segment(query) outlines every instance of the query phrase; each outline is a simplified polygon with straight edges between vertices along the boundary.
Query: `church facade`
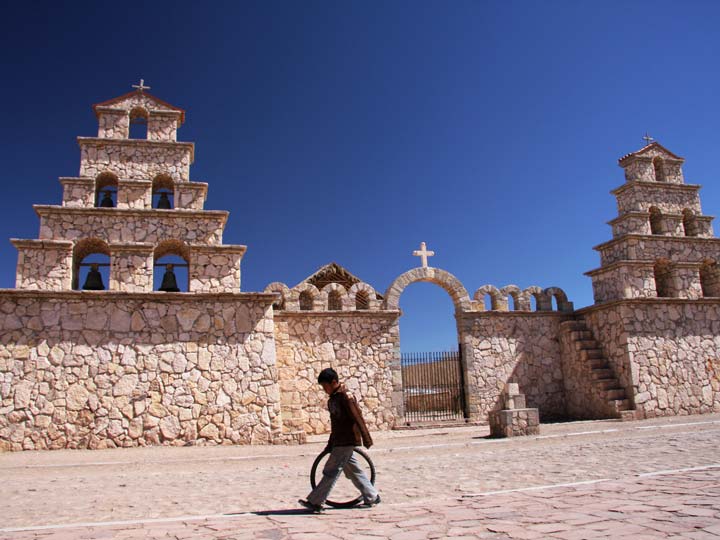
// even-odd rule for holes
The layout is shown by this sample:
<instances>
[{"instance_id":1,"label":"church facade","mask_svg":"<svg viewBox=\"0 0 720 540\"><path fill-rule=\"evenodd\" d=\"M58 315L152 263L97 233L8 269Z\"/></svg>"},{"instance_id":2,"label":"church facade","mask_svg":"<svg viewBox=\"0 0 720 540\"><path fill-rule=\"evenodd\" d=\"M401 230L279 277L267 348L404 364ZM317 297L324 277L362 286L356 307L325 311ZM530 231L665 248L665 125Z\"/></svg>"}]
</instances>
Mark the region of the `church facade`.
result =
<instances>
[{"instance_id":1,"label":"church facade","mask_svg":"<svg viewBox=\"0 0 720 540\"><path fill-rule=\"evenodd\" d=\"M410 410L438 408L435 384L409 389L410 374L400 356L400 296L414 281L432 282L446 290L454 302L459 348L455 358L459 389L451 398L463 421L487 423L489 414L502 408L502 393L508 383L515 383L542 418L633 418L720 412L720 240L714 237L710 217L702 214L698 185L684 183L682 159L655 142L620 159L626 181L612 192L618 200L618 216L610 222L613 238L597 247L601 265L591 272L595 304L577 310L559 287L482 286L471 295L450 272L429 266L424 244L422 265L403 274L381 292L333 262L293 287L274 281L262 292L241 292L241 262L247 247L222 242L228 212L204 209L208 185L190 179L195 145L176 140L186 112L149 94L142 82L132 92L93 106L99 125L97 137L79 137L80 167L78 177L60 178L63 193L60 205L35 205L40 224L38 239L12 239L18 251L16 287L0 291L0 447L5 450L120 447L161 444L261 444L298 442L329 429L324 399L314 382L321 367L333 366L358 396L371 429L393 429L410 423Z\"/></svg>"}]
</instances>

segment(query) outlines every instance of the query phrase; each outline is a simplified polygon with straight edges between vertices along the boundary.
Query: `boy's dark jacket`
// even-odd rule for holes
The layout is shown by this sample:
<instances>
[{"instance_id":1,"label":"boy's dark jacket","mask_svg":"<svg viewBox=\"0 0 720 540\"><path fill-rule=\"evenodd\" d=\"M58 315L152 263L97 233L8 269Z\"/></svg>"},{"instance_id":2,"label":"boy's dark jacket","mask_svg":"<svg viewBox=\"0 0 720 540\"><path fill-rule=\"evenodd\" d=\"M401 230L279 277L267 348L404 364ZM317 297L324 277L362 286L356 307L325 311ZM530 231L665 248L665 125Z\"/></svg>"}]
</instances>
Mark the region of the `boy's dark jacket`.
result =
<instances>
[{"instance_id":1,"label":"boy's dark jacket","mask_svg":"<svg viewBox=\"0 0 720 540\"><path fill-rule=\"evenodd\" d=\"M328 447L339 446L358 446L362 445L369 449L373 442L355 398L347 392L346 388L342 385L329 396L328 404L331 420L331 434L328 443Z\"/></svg>"}]
</instances>

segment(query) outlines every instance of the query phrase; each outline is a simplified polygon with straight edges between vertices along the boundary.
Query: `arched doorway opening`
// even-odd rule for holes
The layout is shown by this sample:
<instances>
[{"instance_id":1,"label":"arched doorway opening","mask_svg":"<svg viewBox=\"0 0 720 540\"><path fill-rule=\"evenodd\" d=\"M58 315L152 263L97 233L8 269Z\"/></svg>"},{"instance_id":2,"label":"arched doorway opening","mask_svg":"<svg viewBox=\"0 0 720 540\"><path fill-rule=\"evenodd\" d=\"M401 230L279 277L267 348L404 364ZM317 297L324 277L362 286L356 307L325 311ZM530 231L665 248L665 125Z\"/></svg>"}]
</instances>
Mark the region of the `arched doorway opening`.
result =
<instances>
[{"instance_id":1,"label":"arched doorway opening","mask_svg":"<svg viewBox=\"0 0 720 540\"><path fill-rule=\"evenodd\" d=\"M396 402L396 406L406 425L429 423L463 421L467 418L466 395L467 365L463 356L459 327L450 314L470 310L470 300L466 290L456 278L447 272L432 268L417 268L402 275L391 285L385 296L386 309L401 310L402 316L399 322L400 347L395 364L399 373L393 377L401 382L396 395L402 395L402 403ZM444 291L431 286L440 286Z\"/></svg>"}]
</instances>

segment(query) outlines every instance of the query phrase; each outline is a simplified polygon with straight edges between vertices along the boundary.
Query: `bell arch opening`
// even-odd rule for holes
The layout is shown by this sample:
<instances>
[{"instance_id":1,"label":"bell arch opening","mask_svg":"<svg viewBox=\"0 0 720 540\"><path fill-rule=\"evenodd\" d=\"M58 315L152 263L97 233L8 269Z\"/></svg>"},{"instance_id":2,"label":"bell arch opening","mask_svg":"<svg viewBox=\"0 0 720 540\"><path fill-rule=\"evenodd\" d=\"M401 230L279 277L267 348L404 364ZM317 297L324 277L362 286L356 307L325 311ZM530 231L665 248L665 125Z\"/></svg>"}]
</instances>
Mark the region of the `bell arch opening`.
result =
<instances>
[{"instance_id":1,"label":"bell arch opening","mask_svg":"<svg viewBox=\"0 0 720 540\"><path fill-rule=\"evenodd\" d=\"M95 207L106 208L114 208L117 204L118 182L118 178L114 173L108 172L103 172L96 177L95 182Z\"/></svg>"},{"instance_id":2,"label":"bell arch opening","mask_svg":"<svg viewBox=\"0 0 720 540\"><path fill-rule=\"evenodd\" d=\"M172 240L163 242L157 246L154 253L153 276L153 290L165 292L189 292L189 261L190 259L189 248L181 241Z\"/></svg>"},{"instance_id":3,"label":"bell arch opening","mask_svg":"<svg viewBox=\"0 0 720 540\"><path fill-rule=\"evenodd\" d=\"M154 177L152 184L152 208L157 209L174 209L174 182L171 176L164 174L159 174Z\"/></svg>"},{"instance_id":4,"label":"bell arch opening","mask_svg":"<svg viewBox=\"0 0 720 540\"><path fill-rule=\"evenodd\" d=\"M470 308L470 300L464 287L454 276L441 270L429 268L419 268L402 275L391 286L385 296L386 309L399 309L401 316L398 321L399 346L397 363L401 385L402 404L398 403L404 423L408 425L427 422L464 421L467 417L465 381L467 377L465 363L462 356L461 339L457 319L453 316Z\"/></svg>"},{"instance_id":5,"label":"bell arch opening","mask_svg":"<svg viewBox=\"0 0 720 540\"><path fill-rule=\"evenodd\" d=\"M142 107L134 107L129 113L129 139L148 139L148 122L149 114L147 110Z\"/></svg>"},{"instance_id":6,"label":"bell arch opening","mask_svg":"<svg viewBox=\"0 0 720 540\"><path fill-rule=\"evenodd\" d=\"M72 285L73 290L105 290L109 289L110 271L110 251L106 242L96 238L87 238L79 241L73 248Z\"/></svg>"}]
</instances>

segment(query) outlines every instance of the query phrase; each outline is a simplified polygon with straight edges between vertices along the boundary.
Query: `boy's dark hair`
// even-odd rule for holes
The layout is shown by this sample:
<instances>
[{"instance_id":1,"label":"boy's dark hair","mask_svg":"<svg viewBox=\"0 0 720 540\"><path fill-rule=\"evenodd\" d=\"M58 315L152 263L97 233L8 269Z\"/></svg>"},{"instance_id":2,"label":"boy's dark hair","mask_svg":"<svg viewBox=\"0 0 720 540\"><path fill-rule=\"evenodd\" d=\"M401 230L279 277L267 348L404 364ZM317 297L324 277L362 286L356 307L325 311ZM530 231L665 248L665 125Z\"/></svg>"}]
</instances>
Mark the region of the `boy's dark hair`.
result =
<instances>
[{"instance_id":1,"label":"boy's dark hair","mask_svg":"<svg viewBox=\"0 0 720 540\"><path fill-rule=\"evenodd\" d=\"M322 384L323 383L331 383L339 380L337 372L331 368L324 368L318 376L318 383Z\"/></svg>"}]
</instances>

